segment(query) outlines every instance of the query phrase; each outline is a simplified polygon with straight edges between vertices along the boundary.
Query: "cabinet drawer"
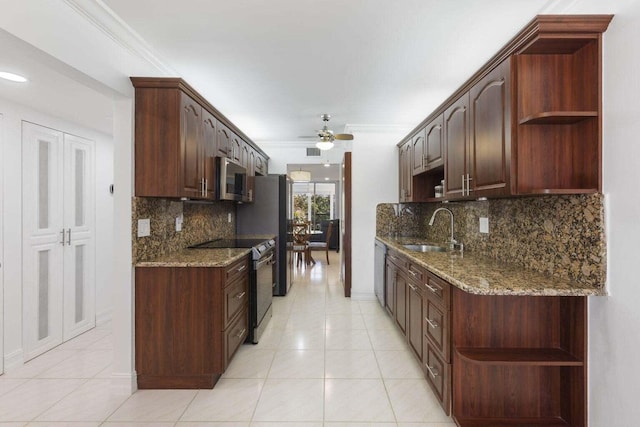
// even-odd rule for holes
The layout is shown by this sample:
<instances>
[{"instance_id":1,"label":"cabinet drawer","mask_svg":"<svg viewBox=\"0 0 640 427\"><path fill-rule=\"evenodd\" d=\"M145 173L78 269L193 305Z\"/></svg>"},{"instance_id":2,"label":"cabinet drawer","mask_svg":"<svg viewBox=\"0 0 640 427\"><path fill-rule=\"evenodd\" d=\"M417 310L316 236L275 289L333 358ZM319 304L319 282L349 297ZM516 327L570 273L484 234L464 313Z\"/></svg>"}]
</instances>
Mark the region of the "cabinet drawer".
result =
<instances>
[{"instance_id":1,"label":"cabinet drawer","mask_svg":"<svg viewBox=\"0 0 640 427\"><path fill-rule=\"evenodd\" d=\"M417 282L417 283L422 284L424 280L426 273L421 267L417 265L412 263L408 263L407 272L408 272L408 276Z\"/></svg>"},{"instance_id":2,"label":"cabinet drawer","mask_svg":"<svg viewBox=\"0 0 640 427\"><path fill-rule=\"evenodd\" d=\"M234 282L236 278L241 277L248 274L249 266L249 258L248 256L237 261L233 264L225 268L226 275L225 276L225 286L229 286Z\"/></svg>"},{"instance_id":3,"label":"cabinet drawer","mask_svg":"<svg viewBox=\"0 0 640 427\"><path fill-rule=\"evenodd\" d=\"M427 381L434 392L444 410L448 415L450 414L451 390L451 364L447 364L440 358L436 349L434 349L428 340L424 340L424 344L423 367Z\"/></svg>"},{"instance_id":4,"label":"cabinet drawer","mask_svg":"<svg viewBox=\"0 0 640 427\"><path fill-rule=\"evenodd\" d=\"M233 356L238 348L245 340L248 334L248 308L240 314L226 330L224 333L225 361L224 365L226 369Z\"/></svg>"},{"instance_id":5,"label":"cabinet drawer","mask_svg":"<svg viewBox=\"0 0 640 427\"><path fill-rule=\"evenodd\" d=\"M450 289L450 284L441 279L433 274L427 273L427 279L424 286L427 288L426 297L430 300L439 305L447 312L450 308L451 304Z\"/></svg>"},{"instance_id":6,"label":"cabinet drawer","mask_svg":"<svg viewBox=\"0 0 640 427\"><path fill-rule=\"evenodd\" d=\"M224 311L225 318L224 325L226 327L238 313L248 307L248 277L246 276L240 278L224 289L224 302L225 300Z\"/></svg>"},{"instance_id":7,"label":"cabinet drawer","mask_svg":"<svg viewBox=\"0 0 640 427\"><path fill-rule=\"evenodd\" d=\"M401 269L405 270L408 268L408 264L406 260L403 256L398 253L394 251L388 251L386 256L388 260L395 264L395 265Z\"/></svg>"},{"instance_id":8,"label":"cabinet drawer","mask_svg":"<svg viewBox=\"0 0 640 427\"><path fill-rule=\"evenodd\" d=\"M430 340L433 347L437 350L444 361L450 363L450 312L444 310L439 306L435 304L430 299L424 299L424 323L423 328L425 337Z\"/></svg>"}]
</instances>

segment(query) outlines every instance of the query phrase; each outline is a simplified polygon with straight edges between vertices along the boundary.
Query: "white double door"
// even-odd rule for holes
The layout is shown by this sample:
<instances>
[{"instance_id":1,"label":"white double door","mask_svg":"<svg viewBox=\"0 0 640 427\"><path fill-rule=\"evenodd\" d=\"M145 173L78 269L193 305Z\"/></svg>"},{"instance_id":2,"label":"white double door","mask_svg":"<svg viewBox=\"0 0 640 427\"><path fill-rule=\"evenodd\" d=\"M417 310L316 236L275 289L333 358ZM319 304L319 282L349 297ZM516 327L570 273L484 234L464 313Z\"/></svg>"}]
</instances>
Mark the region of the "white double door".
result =
<instances>
[{"instance_id":1,"label":"white double door","mask_svg":"<svg viewBox=\"0 0 640 427\"><path fill-rule=\"evenodd\" d=\"M93 145L92 141L27 122L23 122L23 347L25 362L95 326L95 207L93 194L94 164Z\"/></svg>"}]
</instances>

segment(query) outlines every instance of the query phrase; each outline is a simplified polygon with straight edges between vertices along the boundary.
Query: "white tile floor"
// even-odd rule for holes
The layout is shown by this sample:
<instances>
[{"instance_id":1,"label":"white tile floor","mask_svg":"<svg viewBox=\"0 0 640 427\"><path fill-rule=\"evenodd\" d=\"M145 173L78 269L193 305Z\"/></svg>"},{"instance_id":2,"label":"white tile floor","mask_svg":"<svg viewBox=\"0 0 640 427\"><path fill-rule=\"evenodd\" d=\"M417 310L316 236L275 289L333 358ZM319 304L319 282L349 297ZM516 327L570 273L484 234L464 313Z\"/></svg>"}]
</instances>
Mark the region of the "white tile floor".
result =
<instances>
[{"instance_id":1,"label":"white tile floor","mask_svg":"<svg viewBox=\"0 0 640 427\"><path fill-rule=\"evenodd\" d=\"M454 427L454 423L443 413L423 377L420 367L392 322L376 301L354 301L344 298L338 272L338 255L331 252L331 266L325 266L324 256L317 256L318 264L298 271L290 295L274 299L274 315L259 345L242 345L226 372L213 390L142 390L131 396L115 394L110 385L111 334L109 326L99 327L0 377L0 426L60 426L83 427L95 426L274 427Z\"/></svg>"}]
</instances>

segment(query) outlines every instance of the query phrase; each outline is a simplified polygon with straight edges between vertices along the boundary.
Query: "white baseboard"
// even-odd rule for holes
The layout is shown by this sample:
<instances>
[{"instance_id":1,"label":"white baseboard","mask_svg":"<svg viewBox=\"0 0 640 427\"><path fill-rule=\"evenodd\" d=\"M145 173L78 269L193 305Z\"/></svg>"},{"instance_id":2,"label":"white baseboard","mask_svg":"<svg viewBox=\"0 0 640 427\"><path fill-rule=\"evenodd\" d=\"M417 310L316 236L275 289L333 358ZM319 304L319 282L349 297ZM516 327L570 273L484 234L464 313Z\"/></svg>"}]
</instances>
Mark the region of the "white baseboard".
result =
<instances>
[{"instance_id":1,"label":"white baseboard","mask_svg":"<svg viewBox=\"0 0 640 427\"><path fill-rule=\"evenodd\" d=\"M24 365L24 355L22 349L18 349L11 353L4 356L4 371L7 372L11 369L20 366Z\"/></svg>"},{"instance_id":2,"label":"white baseboard","mask_svg":"<svg viewBox=\"0 0 640 427\"><path fill-rule=\"evenodd\" d=\"M132 373L112 373L111 378L111 387L114 392L118 394L131 395L137 391L137 374L135 371Z\"/></svg>"},{"instance_id":3,"label":"white baseboard","mask_svg":"<svg viewBox=\"0 0 640 427\"><path fill-rule=\"evenodd\" d=\"M112 319L113 314L113 310L112 309L108 309L96 314L96 326L100 326L105 324L111 321Z\"/></svg>"},{"instance_id":4,"label":"white baseboard","mask_svg":"<svg viewBox=\"0 0 640 427\"><path fill-rule=\"evenodd\" d=\"M365 301L372 301L376 300L376 297L374 293L368 292L353 292L352 290L351 297L352 300Z\"/></svg>"}]
</instances>

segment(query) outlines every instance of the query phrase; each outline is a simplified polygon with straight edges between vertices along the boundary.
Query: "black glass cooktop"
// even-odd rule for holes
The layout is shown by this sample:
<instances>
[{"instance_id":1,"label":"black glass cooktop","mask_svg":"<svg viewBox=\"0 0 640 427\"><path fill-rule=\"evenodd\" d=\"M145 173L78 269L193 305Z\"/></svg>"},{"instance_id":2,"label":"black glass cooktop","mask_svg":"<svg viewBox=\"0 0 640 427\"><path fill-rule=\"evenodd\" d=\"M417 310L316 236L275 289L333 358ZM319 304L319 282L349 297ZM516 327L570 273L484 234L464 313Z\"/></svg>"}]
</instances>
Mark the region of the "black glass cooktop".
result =
<instances>
[{"instance_id":1,"label":"black glass cooktop","mask_svg":"<svg viewBox=\"0 0 640 427\"><path fill-rule=\"evenodd\" d=\"M230 239L218 239L206 242L191 246L188 248L199 249L224 248L252 248L258 246L267 242L268 240L264 239L246 238L232 238Z\"/></svg>"}]
</instances>

